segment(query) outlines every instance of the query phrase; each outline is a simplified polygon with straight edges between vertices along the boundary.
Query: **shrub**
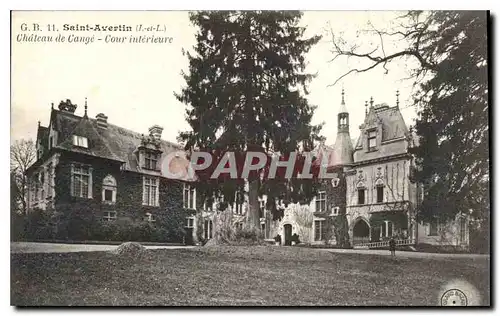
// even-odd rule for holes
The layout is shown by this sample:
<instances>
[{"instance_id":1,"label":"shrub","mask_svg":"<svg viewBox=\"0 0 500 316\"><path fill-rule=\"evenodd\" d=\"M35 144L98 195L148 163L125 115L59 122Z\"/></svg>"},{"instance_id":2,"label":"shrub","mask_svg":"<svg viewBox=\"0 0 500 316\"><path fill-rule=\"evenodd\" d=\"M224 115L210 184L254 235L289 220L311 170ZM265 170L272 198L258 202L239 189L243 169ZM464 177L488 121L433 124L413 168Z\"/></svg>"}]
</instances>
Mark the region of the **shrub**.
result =
<instances>
[{"instance_id":1,"label":"shrub","mask_svg":"<svg viewBox=\"0 0 500 316\"><path fill-rule=\"evenodd\" d=\"M145 247L140 244L136 242L127 242L118 246L113 252L118 255L124 256L133 257L141 256L145 251Z\"/></svg>"},{"instance_id":2,"label":"shrub","mask_svg":"<svg viewBox=\"0 0 500 316\"><path fill-rule=\"evenodd\" d=\"M276 235L274 238L275 242L279 242L281 244L282 241L281 236L280 234Z\"/></svg>"},{"instance_id":3,"label":"shrub","mask_svg":"<svg viewBox=\"0 0 500 316\"><path fill-rule=\"evenodd\" d=\"M257 241L259 238L259 234L261 233L253 229L251 229L244 227L244 228L236 230L235 235L235 240L239 241L240 240L246 240Z\"/></svg>"},{"instance_id":4,"label":"shrub","mask_svg":"<svg viewBox=\"0 0 500 316\"><path fill-rule=\"evenodd\" d=\"M49 210L34 209L25 217L24 232L25 237L30 240L51 239L55 236L54 231L54 226L52 220L51 211Z\"/></svg>"}]
</instances>

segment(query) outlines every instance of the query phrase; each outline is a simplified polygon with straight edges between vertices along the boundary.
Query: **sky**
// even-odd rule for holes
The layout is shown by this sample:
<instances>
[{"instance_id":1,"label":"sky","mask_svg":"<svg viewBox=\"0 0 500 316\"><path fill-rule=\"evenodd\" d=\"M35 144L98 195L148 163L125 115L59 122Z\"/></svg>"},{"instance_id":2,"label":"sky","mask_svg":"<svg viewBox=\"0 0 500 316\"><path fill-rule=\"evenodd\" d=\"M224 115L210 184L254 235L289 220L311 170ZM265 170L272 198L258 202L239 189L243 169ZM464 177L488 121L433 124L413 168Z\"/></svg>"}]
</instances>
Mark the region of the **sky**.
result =
<instances>
[{"instance_id":1,"label":"sky","mask_svg":"<svg viewBox=\"0 0 500 316\"><path fill-rule=\"evenodd\" d=\"M48 126L51 103L57 108L59 101L69 99L78 105L76 115L83 115L86 97L90 118L102 113L108 116L108 122L140 133L147 133L150 126L157 124L164 128L162 138L174 142L180 131L190 129L184 117L186 106L175 99L174 92L179 92L185 84L180 71L187 71L188 61L181 49L191 50L195 42L195 28L190 24L187 11L121 11L37 12L23 11L13 13L12 19L11 92L11 140L36 138L38 120L44 126ZM384 11L305 11L301 23L306 29L305 36L324 35L320 42L310 50L306 57L308 72L318 74L310 83L308 101L318 107L312 120L314 124L325 123L321 134L326 137L327 144L333 144L336 136L338 110L340 105L342 86L345 91L345 101L350 114L350 128L351 138L359 137L359 125L363 122L365 110L364 103L373 97L375 104L384 103L394 106L396 102L396 90L400 90L400 108L407 124L412 124L417 112L411 104L413 81L406 79L416 62L401 60L390 64L386 75L381 67L365 73L351 74L332 86L336 79L349 70L367 64L353 59L340 58L332 62L331 32L350 43L358 43L363 50L380 44L379 36L356 32L370 28L368 22L379 28L390 28L402 12ZM141 43L104 43L105 39L87 44L81 43L39 43L17 42L17 36L22 33L31 34L35 32L20 30L23 22L29 26L35 23L46 29L35 34L56 36L57 32L46 31L48 23L61 31L64 24L75 25L95 24L143 26L160 24L167 31L153 35L173 37L172 42L163 44ZM400 48L404 43L386 39L383 44L387 54ZM58 32L66 36L91 36L90 32ZM124 36L119 32L113 32L112 36Z\"/></svg>"}]
</instances>

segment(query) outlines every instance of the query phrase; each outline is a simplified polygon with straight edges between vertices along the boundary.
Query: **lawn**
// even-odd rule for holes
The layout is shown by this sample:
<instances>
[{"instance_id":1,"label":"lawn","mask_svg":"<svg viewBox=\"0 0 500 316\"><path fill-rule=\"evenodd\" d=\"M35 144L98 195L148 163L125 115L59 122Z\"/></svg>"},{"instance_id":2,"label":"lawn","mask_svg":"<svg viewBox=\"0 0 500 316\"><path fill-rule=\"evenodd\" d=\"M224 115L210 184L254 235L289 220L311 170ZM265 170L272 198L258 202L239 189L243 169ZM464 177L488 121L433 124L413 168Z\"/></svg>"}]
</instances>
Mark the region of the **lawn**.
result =
<instances>
[{"instance_id":1,"label":"lawn","mask_svg":"<svg viewBox=\"0 0 500 316\"><path fill-rule=\"evenodd\" d=\"M489 259L408 258L361 254L334 254L323 250L289 247L260 246L256 247L230 247L148 250L142 258L131 259L106 252L47 254L11 254L11 304L19 306L46 305L54 306L137 305L161 306L170 305L291 305L437 305L440 286L452 279L466 280L479 290L483 298L483 304L489 305Z\"/></svg>"}]
</instances>

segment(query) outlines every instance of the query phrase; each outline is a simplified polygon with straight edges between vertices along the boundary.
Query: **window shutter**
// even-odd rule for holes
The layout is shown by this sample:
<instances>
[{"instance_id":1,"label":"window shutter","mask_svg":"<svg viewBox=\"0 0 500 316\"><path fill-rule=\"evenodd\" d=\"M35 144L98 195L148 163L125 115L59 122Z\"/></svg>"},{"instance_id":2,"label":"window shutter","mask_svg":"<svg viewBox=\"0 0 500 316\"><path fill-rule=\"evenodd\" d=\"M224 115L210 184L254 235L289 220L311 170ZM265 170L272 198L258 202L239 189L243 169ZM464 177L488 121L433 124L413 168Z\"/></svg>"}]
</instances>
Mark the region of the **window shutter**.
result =
<instances>
[{"instance_id":1,"label":"window shutter","mask_svg":"<svg viewBox=\"0 0 500 316\"><path fill-rule=\"evenodd\" d=\"M91 167L89 167L89 174L88 191L88 198L92 199L93 197L92 182L92 178L93 168Z\"/></svg>"},{"instance_id":2,"label":"window shutter","mask_svg":"<svg viewBox=\"0 0 500 316\"><path fill-rule=\"evenodd\" d=\"M74 164L71 164L70 181L70 195L73 196L75 195L74 188Z\"/></svg>"}]
</instances>

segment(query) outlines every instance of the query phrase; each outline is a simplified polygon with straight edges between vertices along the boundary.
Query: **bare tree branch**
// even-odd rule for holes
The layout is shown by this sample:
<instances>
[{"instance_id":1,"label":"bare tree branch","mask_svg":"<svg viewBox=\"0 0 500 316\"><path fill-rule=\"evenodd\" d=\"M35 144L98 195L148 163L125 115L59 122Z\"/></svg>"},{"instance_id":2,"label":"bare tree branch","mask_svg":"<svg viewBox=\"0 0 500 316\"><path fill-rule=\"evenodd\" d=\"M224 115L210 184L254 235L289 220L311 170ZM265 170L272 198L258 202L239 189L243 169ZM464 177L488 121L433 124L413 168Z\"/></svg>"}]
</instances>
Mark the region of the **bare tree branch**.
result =
<instances>
[{"instance_id":1,"label":"bare tree branch","mask_svg":"<svg viewBox=\"0 0 500 316\"><path fill-rule=\"evenodd\" d=\"M425 22L418 21L418 14L411 14L409 13L401 17L411 18L412 22L408 25L404 25L400 22L400 27L404 30L397 30L390 32L383 30L376 29L371 22L368 23L371 29L363 31L377 35L380 40L381 55L376 54L379 47L367 52L358 52L359 46L354 44L350 47L344 48L346 46L345 41L335 35L333 29L330 27L331 43L333 46L332 52L333 56L330 62L337 60L340 56L344 56L348 58L354 57L371 61L371 65L364 68L356 68L348 71L337 78L334 83L327 86L333 86L346 76L353 73L361 73L372 69L380 65L384 68L386 74L388 73L387 64L392 60L406 56L415 57L420 64L421 68L417 74L417 78L423 72L429 70L433 71L437 70L436 64L431 60L430 56L424 56L421 46L423 38L427 34L430 23L427 19ZM409 41L409 46L401 51L387 55L384 43L384 36L393 36L398 34Z\"/></svg>"},{"instance_id":2,"label":"bare tree branch","mask_svg":"<svg viewBox=\"0 0 500 316\"><path fill-rule=\"evenodd\" d=\"M27 206L27 179L26 172L29 167L33 164L36 159L36 146L32 140L23 140L14 141L16 142L10 146L10 169L13 174L18 188L21 196L22 210L25 213Z\"/></svg>"}]
</instances>

